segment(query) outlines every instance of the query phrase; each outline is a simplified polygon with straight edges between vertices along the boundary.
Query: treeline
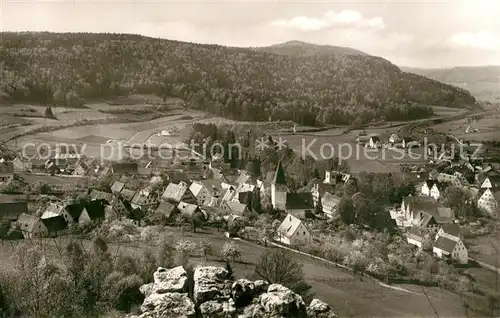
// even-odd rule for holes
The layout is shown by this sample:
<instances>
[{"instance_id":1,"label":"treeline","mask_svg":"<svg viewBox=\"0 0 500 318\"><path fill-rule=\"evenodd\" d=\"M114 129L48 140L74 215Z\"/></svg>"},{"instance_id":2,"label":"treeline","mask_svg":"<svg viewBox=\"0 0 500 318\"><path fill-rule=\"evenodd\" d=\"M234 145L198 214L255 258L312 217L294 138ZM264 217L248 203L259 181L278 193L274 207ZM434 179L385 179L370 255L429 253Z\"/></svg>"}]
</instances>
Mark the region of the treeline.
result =
<instances>
[{"instance_id":1,"label":"treeline","mask_svg":"<svg viewBox=\"0 0 500 318\"><path fill-rule=\"evenodd\" d=\"M306 125L351 123L356 117L363 122L375 120L401 120L428 116L430 109L419 105L439 105L457 107L474 104L475 100L467 91L402 71L384 59L367 55L323 54L301 57L287 56L245 49L156 39L134 35L118 34L58 33L3 33L0 57L2 64L0 82L1 98L17 102L81 106L86 99L101 98L137 93L179 97L186 101L189 106L233 119L254 121L279 120L291 120Z\"/></svg>"}]
</instances>

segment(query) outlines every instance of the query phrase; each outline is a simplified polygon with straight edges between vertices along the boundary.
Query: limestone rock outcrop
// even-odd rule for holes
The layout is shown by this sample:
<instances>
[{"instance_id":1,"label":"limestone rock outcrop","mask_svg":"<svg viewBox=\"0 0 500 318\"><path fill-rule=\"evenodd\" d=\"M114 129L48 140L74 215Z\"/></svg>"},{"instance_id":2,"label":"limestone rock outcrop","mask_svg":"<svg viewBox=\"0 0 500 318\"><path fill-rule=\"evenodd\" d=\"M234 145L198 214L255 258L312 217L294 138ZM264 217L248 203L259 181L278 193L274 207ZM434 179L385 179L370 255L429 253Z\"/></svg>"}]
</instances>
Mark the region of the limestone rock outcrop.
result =
<instances>
[{"instance_id":1,"label":"limestone rock outcrop","mask_svg":"<svg viewBox=\"0 0 500 318\"><path fill-rule=\"evenodd\" d=\"M279 284L271 284L261 280L253 281L246 279L231 280L226 269L213 266L202 266L195 268L190 277L188 272L180 266L171 269L159 268L154 274L154 283L143 285L140 290L146 297L141 307L141 314L137 316L130 316L136 318L157 318L161 317L184 318L204 317L217 318L253 318L304 317L333 318L337 317L328 304L316 299L307 306L300 295Z\"/></svg>"}]
</instances>

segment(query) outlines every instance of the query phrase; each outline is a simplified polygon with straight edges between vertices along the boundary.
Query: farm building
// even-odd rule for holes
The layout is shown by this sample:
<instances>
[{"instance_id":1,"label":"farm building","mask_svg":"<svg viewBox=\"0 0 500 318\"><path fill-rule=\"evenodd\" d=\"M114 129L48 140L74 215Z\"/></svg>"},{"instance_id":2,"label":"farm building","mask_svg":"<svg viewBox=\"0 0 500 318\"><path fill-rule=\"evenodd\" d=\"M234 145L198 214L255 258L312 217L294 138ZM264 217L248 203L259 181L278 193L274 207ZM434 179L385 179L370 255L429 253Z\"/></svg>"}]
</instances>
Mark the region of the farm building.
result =
<instances>
[{"instance_id":1,"label":"farm building","mask_svg":"<svg viewBox=\"0 0 500 318\"><path fill-rule=\"evenodd\" d=\"M439 258L449 258L454 261L460 264L468 264L468 253L467 249L463 243L460 239L456 240L451 239L445 236L439 236L434 243L433 248L433 253Z\"/></svg>"}]
</instances>

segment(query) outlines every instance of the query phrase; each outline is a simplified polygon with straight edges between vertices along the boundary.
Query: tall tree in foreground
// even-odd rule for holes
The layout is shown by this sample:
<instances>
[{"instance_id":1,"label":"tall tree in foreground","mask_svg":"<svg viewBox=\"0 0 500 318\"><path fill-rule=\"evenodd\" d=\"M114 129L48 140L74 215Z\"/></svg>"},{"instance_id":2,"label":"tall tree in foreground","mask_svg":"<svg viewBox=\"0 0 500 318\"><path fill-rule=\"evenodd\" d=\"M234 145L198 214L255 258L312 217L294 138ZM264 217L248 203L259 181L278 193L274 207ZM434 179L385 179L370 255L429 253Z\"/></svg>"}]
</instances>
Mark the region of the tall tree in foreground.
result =
<instances>
[{"instance_id":1,"label":"tall tree in foreground","mask_svg":"<svg viewBox=\"0 0 500 318\"><path fill-rule=\"evenodd\" d=\"M272 283L282 284L301 296L306 303L309 303L312 299L313 295L310 290L311 286L305 282L302 264L293 259L289 253L283 250L278 250L266 253L261 255L255 267L255 275L262 279Z\"/></svg>"}]
</instances>

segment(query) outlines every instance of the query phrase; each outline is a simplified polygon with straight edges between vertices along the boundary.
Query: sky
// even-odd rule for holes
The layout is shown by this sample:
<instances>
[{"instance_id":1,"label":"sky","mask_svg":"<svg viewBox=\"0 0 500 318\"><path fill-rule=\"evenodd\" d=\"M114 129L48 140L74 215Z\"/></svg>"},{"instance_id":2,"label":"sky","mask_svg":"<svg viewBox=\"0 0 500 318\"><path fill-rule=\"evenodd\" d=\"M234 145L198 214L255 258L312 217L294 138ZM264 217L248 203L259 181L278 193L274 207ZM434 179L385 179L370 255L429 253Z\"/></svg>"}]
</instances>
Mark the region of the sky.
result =
<instances>
[{"instance_id":1,"label":"sky","mask_svg":"<svg viewBox=\"0 0 500 318\"><path fill-rule=\"evenodd\" d=\"M319 44L351 47L370 54L383 57L400 66L435 68L459 66L500 65L500 0L374 1L276 0L272 1L258 0L223 0L219 1L197 0L178 1L162 0L110 0L106 1L90 0L83 1L57 0L0 0L1 11L0 22L3 31L109 32L141 34L154 37L184 41L246 47L251 46L264 46L296 40Z\"/></svg>"}]
</instances>

